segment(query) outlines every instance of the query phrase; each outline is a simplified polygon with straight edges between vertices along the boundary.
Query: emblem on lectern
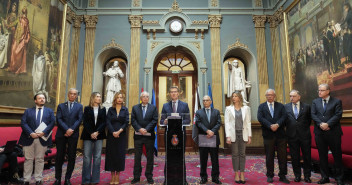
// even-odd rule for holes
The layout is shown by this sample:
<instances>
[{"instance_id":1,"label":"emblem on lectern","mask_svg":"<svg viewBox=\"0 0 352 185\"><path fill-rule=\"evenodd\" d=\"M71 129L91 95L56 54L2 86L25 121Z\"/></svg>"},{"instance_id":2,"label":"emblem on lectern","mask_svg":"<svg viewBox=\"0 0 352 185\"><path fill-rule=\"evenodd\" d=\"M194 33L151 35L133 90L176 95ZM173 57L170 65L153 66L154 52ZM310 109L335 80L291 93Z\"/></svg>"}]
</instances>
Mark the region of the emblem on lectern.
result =
<instances>
[{"instance_id":1,"label":"emblem on lectern","mask_svg":"<svg viewBox=\"0 0 352 185\"><path fill-rule=\"evenodd\" d=\"M178 145L179 141L177 137L177 135L173 135L173 138L171 140L171 144L174 146Z\"/></svg>"}]
</instances>

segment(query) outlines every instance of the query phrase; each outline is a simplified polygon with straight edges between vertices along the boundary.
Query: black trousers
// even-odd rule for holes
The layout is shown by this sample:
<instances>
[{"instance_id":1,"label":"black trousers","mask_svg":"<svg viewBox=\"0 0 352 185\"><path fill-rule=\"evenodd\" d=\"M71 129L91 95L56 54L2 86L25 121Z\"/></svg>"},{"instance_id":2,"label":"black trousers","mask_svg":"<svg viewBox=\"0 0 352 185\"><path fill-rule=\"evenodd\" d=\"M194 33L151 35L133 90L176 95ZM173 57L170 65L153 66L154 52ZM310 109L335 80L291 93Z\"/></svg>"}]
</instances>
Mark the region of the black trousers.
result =
<instances>
[{"instance_id":1,"label":"black trousers","mask_svg":"<svg viewBox=\"0 0 352 185\"><path fill-rule=\"evenodd\" d=\"M279 167L279 177L283 177L283 176L287 175L287 142L285 138L275 138L275 137L270 139L264 138L264 145L266 157L266 165L267 171L266 176L269 177L274 177L274 166L275 150L276 148Z\"/></svg>"},{"instance_id":2,"label":"black trousers","mask_svg":"<svg viewBox=\"0 0 352 185\"><path fill-rule=\"evenodd\" d=\"M341 135L334 135L333 133L327 132L326 133L320 134L315 135L315 138L318 150L320 161L320 166L321 174L322 178L328 178L329 176L328 155L328 153L329 147L331 151L334 159L334 164L336 172L335 177L336 179L341 180L343 179L343 175L344 175L342 159L341 140Z\"/></svg>"},{"instance_id":3,"label":"black trousers","mask_svg":"<svg viewBox=\"0 0 352 185\"><path fill-rule=\"evenodd\" d=\"M219 165L218 152L219 148L218 146L215 148L203 147L199 147L200 161L201 168L200 173L200 177L203 178L208 178L207 171L207 167L208 155L210 152L211 161L212 165L212 169L211 173L212 179L218 179L219 177L220 172L219 171Z\"/></svg>"},{"instance_id":4,"label":"black trousers","mask_svg":"<svg viewBox=\"0 0 352 185\"><path fill-rule=\"evenodd\" d=\"M18 172L17 154L16 152L12 152L10 153L1 153L0 156L0 171L1 173L1 169L3 165L7 160L9 164L9 170L11 177L12 177L14 173Z\"/></svg>"},{"instance_id":5,"label":"black trousers","mask_svg":"<svg viewBox=\"0 0 352 185\"><path fill-rule=\"evenodd\" d=\"M295 138L289 138L288 141L292 162L293 171L295 176L297 177L301 177L301 172L300 155L300 151L302 151L303 161L304 161L303 165L304 177L306 178L310 178L311 176L311 139L301 139L297 137Z\"/></svg>"},{"instance_id":6,"label":"black trousers","mask_svg":"<svg viewBox=\"0 0 352 185\"><path fill-rule=\"evenodd\" d=\"M143 138L135 139L134 142L135 153L134 164L134 168L133 172L134 178L135 178L139 179L141 175L142 170L141 161L143 144L145 145L147 158L147 164L145 172L145 176L148 178L152 178L153 176L154 155L154 145L155 139L151 139L144 137Z\"/></svg>"},{"instance_id":7,"label":"black trousers","mask_svg":"<svg viewBox=\"0 0 352 185\"><path fill-rule=\"evenodd\" d=\"M69 180L71 178L73 170L74 170L76 155L77 146L78 138L66 137L58 137L60 138L56 138L56 142L57 152L55 166L55 177L57 180L61 180L62 170L62 166L64 162L65 157L66 153L68 156L68 160L67 169L65 177L65 179Z\"/></svg>"}]
</instances>

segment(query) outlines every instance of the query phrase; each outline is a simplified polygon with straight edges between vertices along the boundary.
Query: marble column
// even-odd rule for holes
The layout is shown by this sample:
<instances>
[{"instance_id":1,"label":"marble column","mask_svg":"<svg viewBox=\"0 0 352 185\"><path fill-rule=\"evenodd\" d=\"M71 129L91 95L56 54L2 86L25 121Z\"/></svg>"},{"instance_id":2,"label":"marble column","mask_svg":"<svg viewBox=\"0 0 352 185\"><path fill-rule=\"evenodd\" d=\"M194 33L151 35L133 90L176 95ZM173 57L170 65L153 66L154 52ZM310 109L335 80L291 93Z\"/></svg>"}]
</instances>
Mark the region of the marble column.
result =
<instances>
[{"instance_id":1,"label":"marble column","mask_svg":"<svg viewBox=\"0 0 352 185\"><path fill-rule=\"evenodd\" d=\"M281 61L280 54L278 28L278 17L273 15L268 17L268 21L270 22L270 32L271 34L272 52L274 72L274 86L276 93L276 101L283 103L284 103L284 99L283 80L282 66Z\"/></svg>"},{"instance_id":2,"label":"marble column","mask_svg":"<svg viewBox=\"0 0 352 185\"><path fill-rule=\"evenodd\" d=\"M130 63L129 84L129 88L128 97L129 99L128 104L128 108L131 112L133 106L139 103L139 89L140 65L140 41L141 27L141 23L143 19L143 15L129 15L129 19L131 26L131 55L129 63ZM128 142L128 147L129 149L134 148L133 132L134 130L132 126L129 127Z\"/></svg>"},{"instance_id":3,"label":"marble column","mask_svg":"<svg viewBox=\"0 0 352 185\"><path fill-rule=\"evenodd\" d=\"M92 90L93 72L94 49L96 25L98 21L98 16L94 15L84 15L84 21L86 25L84 56L83 76L82 85L81 102L83 106L89 105L89 101Z\"/></svg>"},{"instance_id":4,"label":"marble column","mask_svg":"<svg viewBox=\"0 0 352 185\"><path fill-rule=\"evenodd\" d=\"M80 36L81 24L83 21L83 16L81 15L75 15L73 18L73 29L71 46L70 59L69 79L68 84L68 88L76 88L77 74L78 63L79 45Z\"/></svg>"},{"instance_id":5,"label":"marble column","mask_svg":"<svg viewBox=\"0 0 352 185\"><path fill-rule=\"evenodd\" d=\"M269 87L268 79L267 58L266 51L265 30L265 23L267 18L266 15L253 15L253 20L255 24L256 43L257 49L257 56L258 74L258 78L260 101L261 103L266 101L265 96L265 92Z\"/></svg>"},{"instance_id":6,"label":"marble column","mask_svg":"<svg viewBox=\"0 0 352 185\"><path fill-rule=\"evenodd\" d=\"M208 18L210 26L211 46L211 65L212 79L211 83L212 87L212 91L214 108L219 109L222 115L223 113L223 103L222 105L224 95L222 89L221 68L222 66L220 44L220 25L222 20L222 16L220 15L209 15ZM220 148L224 148L224 128L223 124L219 131L220 141Z\"/></svg>"},{"instance_id":7,"label":"marble column","mask_svg":"<svg viewBox=\"0 0 352 185\"><path fill-rule=\"evenodd\" d=\"M66 89L67 73L68 59L70 35L71 28L72 22L73 16L74 18L74 12L70 9L72 8L67 7L66 16L66 21L64 29L65 29L64 33L64 37L63 41L64 43L63 45L61 65L59 73L60 74L59 81L58 91L59 95L57 100L58 102L56 103L61 103L65 101L66 95Z\"/></svg>"}]
</instances>

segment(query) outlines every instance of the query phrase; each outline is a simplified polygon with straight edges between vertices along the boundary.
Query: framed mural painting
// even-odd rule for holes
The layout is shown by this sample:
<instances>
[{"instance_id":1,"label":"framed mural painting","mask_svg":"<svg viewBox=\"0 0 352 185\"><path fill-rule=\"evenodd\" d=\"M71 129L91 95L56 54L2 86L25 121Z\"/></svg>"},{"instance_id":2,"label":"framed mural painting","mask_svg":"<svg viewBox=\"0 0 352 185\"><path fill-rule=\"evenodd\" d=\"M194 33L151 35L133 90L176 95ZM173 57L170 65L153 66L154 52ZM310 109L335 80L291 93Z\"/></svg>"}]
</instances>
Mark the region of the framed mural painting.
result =
<instances>
[{"instance_id":1,"label":"framed mural painting","mask_svg":"<svg viewBox=\"0 0 352 185\"><path fill-rule=\"evenodd\" d=\"M352 92L352 21L346 21L352 18L352 7L351 9L352 0L298 0L291 4L286 11L286 19L288 43L290 58L289 69L290 67L291 84L293 88L299 90L302 95L302 101L309 103L314 99L318 97L317 89L319 84L326 83L331 87L331 95L340 99L343 103L344 117L352 117L352 100L351 96Z\"/></svg>"},{"instance_id":2,"label":"framed mural painting","mask_svg":"<svg viewBox=\"0 0 352 185\"><path fill-rule=\"evenodd\" d=\"M5 113L13 113L22 114L25 109L34 105L33 100L34 94L41 92L45 94L47 102L46 106L55 109L57 103L56 99L58 87L58 74L61 61L60 61L62 53L64 29L66 10L67 6L65 0L2 0L0 6L0 98L0 112Z\"/></svg>"}]
</instances>

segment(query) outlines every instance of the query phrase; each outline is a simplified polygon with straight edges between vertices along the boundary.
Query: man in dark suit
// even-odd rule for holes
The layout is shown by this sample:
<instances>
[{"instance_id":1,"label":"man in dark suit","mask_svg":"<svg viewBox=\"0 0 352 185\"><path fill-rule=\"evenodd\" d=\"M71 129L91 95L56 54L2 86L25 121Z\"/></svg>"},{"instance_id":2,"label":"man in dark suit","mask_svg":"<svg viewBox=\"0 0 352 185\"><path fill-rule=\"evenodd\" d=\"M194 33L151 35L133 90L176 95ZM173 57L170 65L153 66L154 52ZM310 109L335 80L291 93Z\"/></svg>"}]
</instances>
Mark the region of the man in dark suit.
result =
<instances>
[{"instance_id":1,"label":"man in dark suit","mask_svg":"<svg viewBox=\"0 0 352 185\"><path fill-rule=\"evenodd\" d=\"M262 134L264 141L265 154L266 154L267 182L272 183L274 175L274 167L275 149L276 147L279 166L279 181L289 184L290 182L286 179L287 171L287 150L286 152L287 144L285 130L285 120L287 116L285 110L284 105L278 102L274 101L276 96L275 90L271 89L267 89L265 94L267 101L259 105L258 109L257 118L261 125L262 130Z\"/></svg>"},{"instance_id":2,"label":"man in dark suit","mask_svg":"<svg viewBox=\"0 0 352 185\"><path fill-rule=\"evenodd\" d=\"M218 131L221 125L221 119L219 110L215 109L210 106L212 102L211 97L207 95L203 97L203 102L204 108L197 111L196 114L196 125L199 131L199 135L205 135L209 138L216 137L216 148L206 147L199 147L200 161L201 168L200 173L201 179L200 184L206 184L208 176L207 175L207 167L208 155L210 152L212 166L212 170L211 174L212 178L212 182L218 184L222 184L219 178L220 171L219 170L219 166L218 153L220 141Z\"/></svg>"},{"instance_id":3,"label":"man in dark suit","mask_svg":"<svg viewBox=\"0 0 352 185\"><path fill-rule=\"evenodd\" d=\"M335 178L338 185L344 184L343 179L343 165L342 160L341 141L342 131L340 121L343 112L342 107L342 102L338 99L330 96L330 88L328 84L320 84L318 92L320 97L314 100L313 100L311 108L311 116L315 123L314 131L315 135L315 138L318 149L320 161L320 166L322 179L318 180L318 184L322 184L329 183L328 154L329 148L333 155L336 171Z\"/></svg>"},{"instance_id":4,"label":"man in dark suit","mask_svg":"<svg viewBox=\"0 0 352 185\"><path fill-rule=\"evenodd\" d=\"M57 152L55 164L55 179L54 185L61 185L62 166L64 162L65 155L67 154L68 158L67 170L66 172L64 185L71 185L70 180L75 164L77 144L79 135L79 125L81 124L83 115L83 106L79 103L75 102L78 95L78 90L74 88L70 88L68 92L68 101L63 103L59 104L57 110L57 116L56 116L58 128L56 135L56 142Z\"/></svg>"},{"instance_id":5,"label":"man in dark suit","mask_svg":"<svg viewBox=\"0 0 352 185\"><path fill-rule=\"evenodd\" d=\"M300 182L301 180L300 150L302 152L303 157L304 165L303 163L304 177L304 181L311 184L311 137L310 130L311 118L311 114L310 105L304 103L300 101L301 97L299 91L295 90L291 90L290 97L291 103L286 104L285 107L287 114L287 118L285 122L286 124L286 133L288 137L288 142L290 149L290 153L292 160L292 164L293 170L295 177L294 182Z\"/></svg>"},{"instance_id":6,"label":"man in dark suit","mask_svg":"<svg viewBox=\"0 0 352 185\"><path fill-rule=\"evenodd\" d=\"M131 123L134 129L135 129L134 140L135 155L134 162L134 168L133 172L134 178L131 182L131 184L135 184L139 182L142 170L141 164L141 160L142 152L143 145L145 145L147 158L147 164L145 172L145 175L149 184L153 184L154 182L153 178L154 150L155 137L154 129L158 121L158 112L156 106L149 103L149 92L143 91L140 96L141 104L136 104L138 105L133 106L131 116Z\"/></svg>"},{"instance_id":7,"label":"man in dark suit","mask_svg":"<svg viewBox=\"0 0 352 185\"><path fill-rule=\"evenodd\" d=\"M52 144L52 140L51 133L55 123L55 118L53 110L49 108L44 106L46 98L43 93L39 93L34 96L35 107L26 109L22 117L21 122L22 132L19 140L19 144L23 146L23 150L25 158L23 175L25 184L29 184L33 170L33 162L35 158L35 167L34 176L36 181L36 185L40 185L43 184L43 176L42 174L44 166L44 156L47 149L47 146Z\"/></svg>"},{"instance_id":8,"label":"man in dark suit","mask_svg":"<svg viewBox=\"0 0 352 185\"><path fill-rule=\"evenodd\" d=\"M162 110L161 114L160 125L167 125L167 115L170 115L171 113L188 114L189 114L189 108L187 103L182 101L178 99L179 97L179 88L176 86L172 86L169 88L169 92L171 99L171 101L167 103L163 104ZM190 122L190 116L188 115L184 115L182 124L184 125L188 125ZM183 129L184 141L185 145L186 143L186 129ZM186 178L186 169L185 160L184 163L184 175ZM165 136L165 143L167 142L166 139L166 133ZM186 182L184 182L184 184L189 184ZM165 167L166 165L166 160L165 162Z\"/></svg>"}]
</instances>

